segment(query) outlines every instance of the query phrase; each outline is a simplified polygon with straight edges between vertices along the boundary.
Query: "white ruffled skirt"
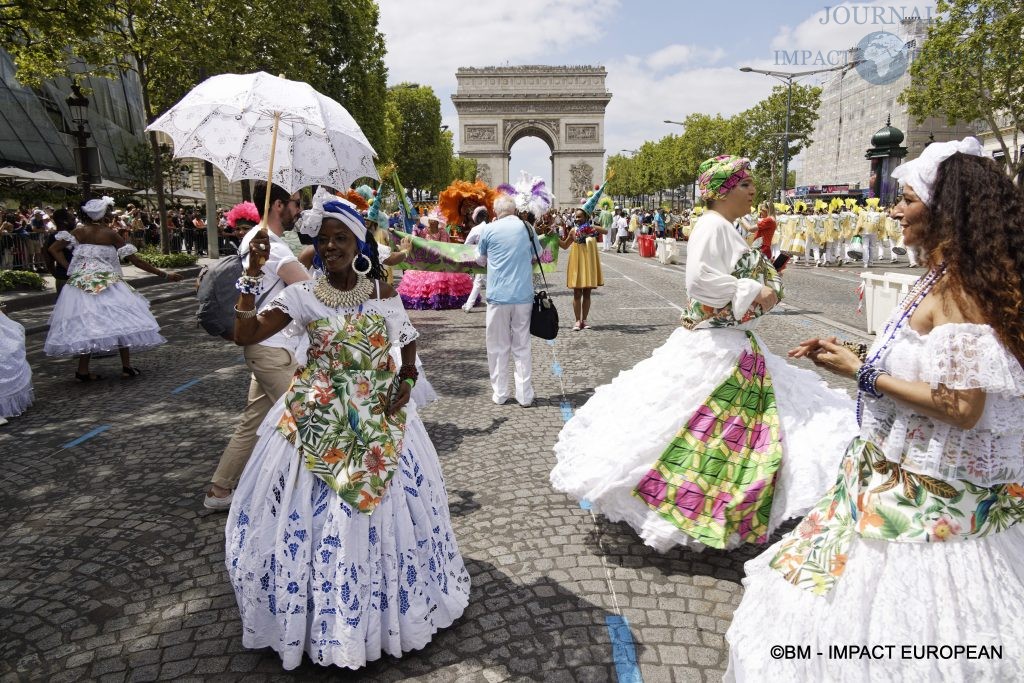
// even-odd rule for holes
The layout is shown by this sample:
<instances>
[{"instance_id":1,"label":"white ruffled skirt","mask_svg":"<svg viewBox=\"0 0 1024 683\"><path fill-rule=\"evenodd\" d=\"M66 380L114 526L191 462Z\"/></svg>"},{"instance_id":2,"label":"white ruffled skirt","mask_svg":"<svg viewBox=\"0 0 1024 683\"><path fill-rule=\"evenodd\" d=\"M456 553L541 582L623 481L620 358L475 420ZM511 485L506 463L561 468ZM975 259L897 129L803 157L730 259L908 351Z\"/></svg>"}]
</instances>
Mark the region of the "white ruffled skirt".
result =
<instances>
[{"instance_id":1,"label":"white ruffled skirt","mask_svg":"<svg viewBox=\"0 0 1024 683\"><path fill-rule=\"evenodd\" d=\"M23 326L0 312L0 419L19 415L27 409L33 400L33 389L31 379L31 369L26 357L25 332Z\"/></svg>"},{"instance_id":2,"label":"white ruffled skirt","mask_svg":"<svg viewBox=\"0 0 1024 683\"><path fill-rule=\"evenodd\" d=\"M746 334L738 329L688 330L680 327L649 357L603 386L565 424L554 447L557 463L550 476L553 487L591 505L591 509L614 522L626 521L649 546L663 553L677 544L701 550L706 546L680 530L631 493L685 424L719 384L733 372L742 351L750 348ZM777 476L769 526L770 531L787 519L805 514L833 484L846 444L857 434L854 403L844 392L829 388L815 372L797 367L768 352L766 344L758 339L773 386L782 426L783 460ZM739 545L735 534L728 547Z\"/></svg>"},{"instance_id":3,"label":"white ruffled skirt","mask_svg":"<svg viewBox=\"0 0 1024 683\"><path fill-rule=\"evenodd\" d=\"M44 346L46 355L60 357L112 351L123 347L138 351L166 343L166 339L159 334L159 325L150 311L148 301L121 280L96 294L88 293L76 287L67 286L63 288L51 314L48 333Z\"/></svg>"},{"instance_id":4,"label":"white ruffled skirt","mask_svg":"<svg viewBox=\"0 0 1024 683\"><path fill-rule=\"evenodd\" d=\"M271 647L280 654L285 670L299 666L305 651L315 663L357 669L385 654L396 656L428 645L434 633L453 624L469 603L470 580L456 543L449 516L447 496L437 454L414 408L409 408L401 462L379 506L369 515L357 512L302 465L295 447L274 430L283 410L283 397L272 409L260 429L260 439L236 489L226 525L226 566L236 594L243 627L243 644L249 648Z\"/></svg>"},{"instance_id":5,"label":"white ruffled skirt","mask_svg":"<svg viewBox=\"0 0 1024 683\"><path fill-rule=\"evenodd\" d=\"M726 635L730 648L729 668L724 679L731 681L942 682L1020 680L1024 665L1024 524L980 539L944 543L904 543L864 539L855 533L843 573L830 593L821 597L787 582L779 572L767 566L778 548L774 545L745 565L744 595ZM925 646L1002 646L1001 658L947 657L941 649L929 657ZM773 645L810 646L810 659L773 659L770 652ZM879 658L841 658L829 646L868 645ZM892 650L876 647L894 645Z\"/></svg>"}]
</instances>

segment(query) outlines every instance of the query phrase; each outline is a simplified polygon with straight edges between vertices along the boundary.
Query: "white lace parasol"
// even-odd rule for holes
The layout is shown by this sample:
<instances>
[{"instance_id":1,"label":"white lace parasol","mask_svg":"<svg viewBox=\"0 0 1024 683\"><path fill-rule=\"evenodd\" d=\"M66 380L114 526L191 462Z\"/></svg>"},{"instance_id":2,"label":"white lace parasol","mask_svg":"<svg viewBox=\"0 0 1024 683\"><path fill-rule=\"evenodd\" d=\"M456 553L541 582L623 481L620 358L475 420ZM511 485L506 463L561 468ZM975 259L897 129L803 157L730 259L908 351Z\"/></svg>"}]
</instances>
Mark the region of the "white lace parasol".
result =
<instances>
[{"instance_id":1,"label":"white lace parasol","mask_svg":"<svg viewBox=\"0 0 1024 683\"><path fill-rule=\"evenodd\" d=\"M201 158L217 166L231 182L245 179L266 180L273 162L273 182L289 192L317 184L344 189L360 177L379 178L372 159L375 152L356 122L343 106L304 83L257 72L252 74L225 74L212 77L197 86L146 129L165 132L173 141L175 157ZM279 119L275 153L274 142L275 116Z\"/></svg>"}]
</instances>

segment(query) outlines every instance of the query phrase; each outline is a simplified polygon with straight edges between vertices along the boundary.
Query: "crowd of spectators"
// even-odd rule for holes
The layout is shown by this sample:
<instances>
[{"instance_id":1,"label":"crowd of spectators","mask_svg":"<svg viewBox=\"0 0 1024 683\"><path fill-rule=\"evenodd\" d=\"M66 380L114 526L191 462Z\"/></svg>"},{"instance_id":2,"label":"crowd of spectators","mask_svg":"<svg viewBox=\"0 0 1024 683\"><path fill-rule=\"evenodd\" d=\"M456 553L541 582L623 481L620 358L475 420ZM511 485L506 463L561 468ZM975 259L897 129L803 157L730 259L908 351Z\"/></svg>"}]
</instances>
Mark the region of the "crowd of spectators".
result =
<instances>
[{"instance_id":1,"label":"crowd of spectators","mask_svg":"<svg viewBox=\"0 0 1024 683\"><path fill-rule=\"evenodd\" d=\"M52 272L47 246L53 241L53 235L62 230L74 230L79 220L76 207L72 205L60 207L23 205L16 209L4 209L0 215L0 269L31 271L41 273ZM205 211L191 207L175 207L167 211L167 226L171 252L184 252L201 256L208 255L208 241ZM129 203L125 208L114 211L113 227L128 242L140 249L159 246L160 242L159 218L156 212ZM240 225L237 229L229 225L224 210L218 209L217 214L220 254L234 253L244 232Z\"/></svg>"}]
</instances>

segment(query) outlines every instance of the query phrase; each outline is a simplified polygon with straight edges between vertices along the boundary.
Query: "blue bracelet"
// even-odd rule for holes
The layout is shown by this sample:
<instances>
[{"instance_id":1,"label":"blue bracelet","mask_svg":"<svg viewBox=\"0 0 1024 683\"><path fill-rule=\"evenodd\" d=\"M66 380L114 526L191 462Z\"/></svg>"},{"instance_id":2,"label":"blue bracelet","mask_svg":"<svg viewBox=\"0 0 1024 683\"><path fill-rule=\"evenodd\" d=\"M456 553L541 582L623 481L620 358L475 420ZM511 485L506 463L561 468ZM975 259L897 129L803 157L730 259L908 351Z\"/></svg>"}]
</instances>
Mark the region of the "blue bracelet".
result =
<instances>
[{"instance_id":1,"label":"blue bracelet","mask_svg":"<svg viewBox=\"0 0 1024 683\"><path fill-rule=\"evenodd\" d=\"M242 294L248 294L257 295L260 293L262 286L262 280L254 281L246 276L242 276L236 281L235 286L237 290Z\"/></svg>"},{"instance_id":2,"label":"blue bracelet","mask_svg":"<svg viewBox=\"0 0 1024 683\"><path fill-rule=\"evenodd\" d=\"M877 381L880 376L884 374L888 375L889 373L882 369L876 367L869 363L864 363L858 370L856 376L859 390L875 398L880 398L884 395L877 390Z\"/></svg>"}]
</instances>

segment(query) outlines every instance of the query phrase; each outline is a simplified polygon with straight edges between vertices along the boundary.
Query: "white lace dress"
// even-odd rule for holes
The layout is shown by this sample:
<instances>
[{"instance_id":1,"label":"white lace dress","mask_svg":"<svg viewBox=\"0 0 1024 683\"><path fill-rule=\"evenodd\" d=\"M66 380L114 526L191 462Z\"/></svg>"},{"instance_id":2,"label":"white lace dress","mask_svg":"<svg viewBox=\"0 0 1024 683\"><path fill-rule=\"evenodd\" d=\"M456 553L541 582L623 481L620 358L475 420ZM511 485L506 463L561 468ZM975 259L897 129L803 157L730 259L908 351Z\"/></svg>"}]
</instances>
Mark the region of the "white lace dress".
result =
<instances>
[{"instance_id":1,"label":"white lace dress","mask_svg":"<svg viewBox=\"0 0 1024 683\"><path fill-rule=\"evenodd\" d=\"M243 627L243 644L249 648L271 647L279 653L286 670L299 666L304 650L315 663L357 669L387 653L395 657L427 645L435 632L452 624L468 605L470 582L452 530L444 481L437 455L412 402L407 408L406 427L398 466L379 503L369 514L355 509L305 466L296 447L278 431L288 397L288 392L272 408L260 428L258 442L235 491L226 526L226 566L236 594ZM302 325L353 313L354 309L331 309L314 297L312 280L289 286L272 303ZM387 300L369 299L362 312L384 316L389 342L401 347L418 336L397 296Z\"/></svg>"},{"instance_id":2,"label":"white lace dress","mask_svg":"<svg viewBox=\"0 0 1024 683\"><path fill-rule=\"evenodd\" d=\"M137 351L147 349L166 343L166 339L160 335L158 323L150 311L148 301L123 281L120 260L138 251L133 245L126 245L119 250L112 246L80 243L68 232L57 233L57 239L69 242L73 250L67 285L63 288L50 316L48 333L43 350L48 356L63 357L116 350L123 347Z\"/></svg>"},{"instance_id":3,"label":"white lace dress","mask_svg":"<svg viewBox=\"0 0 1024 683\"><path fill-rule=\"evenodd\" d=\"M1009 515L993 525L994 509L989 500L964 506L961 496L1005 484L1003 500L1017 500L1018 515L1024 479L1024 369L1001 345L989 325L946 324L922 336L907 326L901 329L880 363L896 378L955 389L983 389L986 394L985 410L975 428L966 431L932 419L886 397L866 401L861 438L878 445L872 470L890 476L886 463L899 464L903 471L897 487L860 489L855 505L859 509L884 496L902 496L895 505L877 506L875 519L861 511L833 587L821 596L786 579L786 538L746 564L745 592L727 635L731 650L727 681L1020 681L1024 662L1024 524L1008 525ZM850 644L865 646L895 645L894 650L875 649L876 658L840 659L829 647ZM772 659L771 645L810 646L810 659ZM949 656L957 646L1000 646L1001 657L991 657ZM931 492L959 480L960 510L954 510ZM906 481L929 480L917 501L903 493ZM808 527L813 511L792 534L812 539L816 530ZM926 649L903 651L903 646L947 648L929 656ZM867 534L898 536L896 540L871 539ZM988 525L985 535L969 535Z\"/></svg>"},{"instance_id":4,"label":"white lace dress","mask_svg":"<svg viewBox=\"0 0 1024 683\"><path fill-rule=\"evenodd\" d=\"M23 326L0 312L0 419L19 415L27 409L33 400L33 389L31 379L31 369L26 357L25 331Z\"/></svg>"},{"instance_id":5,"label":"white lace dress","mask_svg":"<svg viewBox=\"0 0 1024 683\"><path fill-rule=\"evenodd\" d=\"M649 357L599 388L564 426L553 449L558 460L550 476L553 487L591 505L591 509L615 522L626 521L648 545L663 553L677 544L703 551L705 544L681 530L634 493L634 489L712 394L736 369L741 355L752 349L747 333L755 328L759 318L740 325L710 329L678 329ZM786 519L803 515L832 484L844 446L856 432L854 403L844 392L829 388L816 372L796 367L767 351L767 346L755 335L773 386L781 425L782 463L774 483L775 488L768 521L768 533ZM712 213L704 215L692 233L687 257L686 284L691 300L746 311L763 284L737 273L735 266L751 249L724 218ZM735 534L724 547L734 547L741 542Z\"/></svg>"}]
</instances>

